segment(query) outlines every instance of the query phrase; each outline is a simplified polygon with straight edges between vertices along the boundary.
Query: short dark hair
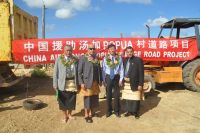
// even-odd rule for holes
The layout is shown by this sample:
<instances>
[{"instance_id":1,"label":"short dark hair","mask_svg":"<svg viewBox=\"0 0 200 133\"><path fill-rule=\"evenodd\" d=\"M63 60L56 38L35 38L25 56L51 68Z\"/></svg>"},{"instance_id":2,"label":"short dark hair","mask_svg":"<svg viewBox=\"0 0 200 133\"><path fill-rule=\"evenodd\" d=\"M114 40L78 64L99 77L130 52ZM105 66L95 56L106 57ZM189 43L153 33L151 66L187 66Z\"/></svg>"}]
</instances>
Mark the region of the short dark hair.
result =
<instances>
[{"instance_id":1,"label":"short dark hair","mask_svg":"<svg viewBox=\"0 0 200 133\"><path fill-rule=\"evenodd\" d=\"M112 43L108 45L108 49L112 47L116 48L114 47L116 46Z\"/></svg>"},{"instance_id":2,"label":"short dark hair","mask_svg":"<svg viewBox=\"0 0 200 133\"><path fill-rule=\"evenodd\" d=\"M130 46L127 46L129 47L126 47L125 51L129 50L127 49L132 49L132 50L134 49Z\"/></svg>"}]
</instances>

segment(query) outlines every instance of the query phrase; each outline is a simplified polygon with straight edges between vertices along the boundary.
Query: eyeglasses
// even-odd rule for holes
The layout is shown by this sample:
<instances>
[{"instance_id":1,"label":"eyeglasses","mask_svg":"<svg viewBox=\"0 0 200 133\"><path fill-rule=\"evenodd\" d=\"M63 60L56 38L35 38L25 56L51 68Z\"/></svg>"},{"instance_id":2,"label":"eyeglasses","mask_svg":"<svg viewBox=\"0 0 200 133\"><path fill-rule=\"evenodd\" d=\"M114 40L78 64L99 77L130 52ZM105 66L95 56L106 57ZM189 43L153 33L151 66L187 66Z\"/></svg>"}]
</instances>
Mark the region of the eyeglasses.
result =
<instances>
[{"instance_id":1,"label":"eyeglasses","mask_svg":"<svg viewBox=\"0 0 200 133\"><path fill-rule=\"evenodd\" d=\"M90 50L95 50L95 48L87 48Z\"/></svg>"}]
</instances>

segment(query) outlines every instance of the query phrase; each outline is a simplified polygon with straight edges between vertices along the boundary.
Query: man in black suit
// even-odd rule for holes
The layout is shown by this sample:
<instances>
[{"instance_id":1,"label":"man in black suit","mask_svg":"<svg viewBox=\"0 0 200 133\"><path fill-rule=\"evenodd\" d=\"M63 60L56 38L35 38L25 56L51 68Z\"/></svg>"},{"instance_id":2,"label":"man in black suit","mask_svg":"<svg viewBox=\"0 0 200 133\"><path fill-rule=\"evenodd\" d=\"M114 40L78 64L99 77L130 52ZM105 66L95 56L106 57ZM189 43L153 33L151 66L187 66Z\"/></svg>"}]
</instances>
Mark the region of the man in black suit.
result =
<instances>
[{"instance_id":1,"label":"man in black suit","mask_svg":"<svg viewBox=\"0 0 200 133\"><path fill-rule=\"evenodd\" d=\"M122 86L122 82L124 77L124 70L122 57L116 53L116 48L114 44L110 44L108 47L108 53L104 58L102 64L102 70L103 80L106 87L106 92L107 110L106 117L110 117L112 114L112 109L113 111L112 104L112 91L114 91L114 112L117 117L120 117L120 90L119 86Z\"/></svg>"},{"instance_id":2,"label":"man in black suit","mask_svg":"<svg viewBox=\"0 0 200 133\"><path fill-rule=\"evenodd\" d=\"M124 60L125 75L124 82L124 89L122 92L122 98L126 100L126 108L127 114L126 112L125 117L132 115L134 115L137 120L139 117L139 111L141 95L143 90L144 76L144 68L143 61L141 58L137 57L134 56L134 52L132 47L127 47L126 50L127 57Z\"/></svg>"}]
</instances>

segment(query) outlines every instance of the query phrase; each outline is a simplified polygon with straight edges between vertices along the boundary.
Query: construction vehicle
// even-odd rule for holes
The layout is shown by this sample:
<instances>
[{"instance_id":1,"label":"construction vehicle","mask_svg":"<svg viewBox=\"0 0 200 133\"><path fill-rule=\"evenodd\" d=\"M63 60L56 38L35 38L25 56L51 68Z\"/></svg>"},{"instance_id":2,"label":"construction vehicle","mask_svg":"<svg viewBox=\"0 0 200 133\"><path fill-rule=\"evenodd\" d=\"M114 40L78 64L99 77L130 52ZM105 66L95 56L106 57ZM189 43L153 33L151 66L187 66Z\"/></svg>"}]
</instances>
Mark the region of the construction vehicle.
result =
<instances>
[{"instance_id":1,"label":"construction vehicle","mask_svg":"<svg viewBox=\"0 0 200 133\"><path fill-rule=\"evenodd\" d=\"M24 78L20 76L16 76L11 69L11 66L9 66L9 62L13 62L12 55L12 50L11 43L12 45L12 40L16 39L20 39L37 38L38 33L37 28L38 30L38 18L34 16L32 16L18 7L13 3L13 0L1 0L0 3L0 87L9 87L16 84L17 83L23 79Z\"/></svg>"},{"instance_id":2,"label":"construction vehicle","mask_svg":"<svg viewBox=\"0 0 200 133\"><path fill-rule=\"evenodd\" d=\"M176 82L183 83L188 90L196 91L200 92L200 36L199 32L200 18L175 18L161 25L161 29L158 38L166 38L187 39L196 39L197 43L198 51L198 56L192 59L193 60L181 61L163 61L157 62L151 61L153 62L147 62L145 66L145 73L149 81L147 85L147 88L155 88L155 84L157 83L161 84L163 83ZM180 33L187 32L185 31L193 33L192 36L186 36ZM167 34L163 35L165 29L169 35L170 36L164 36ZM189 31L186 30L188 29Z\"/></svg>"}]
</instances>

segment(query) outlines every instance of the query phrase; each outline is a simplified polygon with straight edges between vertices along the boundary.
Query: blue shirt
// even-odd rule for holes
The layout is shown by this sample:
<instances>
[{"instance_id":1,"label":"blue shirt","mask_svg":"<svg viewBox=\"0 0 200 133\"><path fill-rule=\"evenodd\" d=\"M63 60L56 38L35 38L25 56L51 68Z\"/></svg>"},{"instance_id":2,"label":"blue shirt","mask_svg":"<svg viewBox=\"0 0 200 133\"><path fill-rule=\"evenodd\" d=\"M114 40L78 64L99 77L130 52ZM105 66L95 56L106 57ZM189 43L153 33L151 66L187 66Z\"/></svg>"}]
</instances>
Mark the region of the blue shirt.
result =
<instances>
[{"instance_id":1,"label":"blue shirt","mask_svg":"<svg viewBox=\"0 0 200 133\"><path fill-rule=\"evenodd\" d=\"M118 74L120 75L120 81L122 81L124 77L124 70L122 58L120 56L119 63L114 69L114 73L115 75ZM109 67L106 62L106 57L104 57L102 64L102 75L104 83L105 81L105 76L106 74L110 75L110 69L113 69ZM112 57L110 54L111 58L112 58ZM114 60L115 62L115 59Z\"/></svg>"}]
</instances>

